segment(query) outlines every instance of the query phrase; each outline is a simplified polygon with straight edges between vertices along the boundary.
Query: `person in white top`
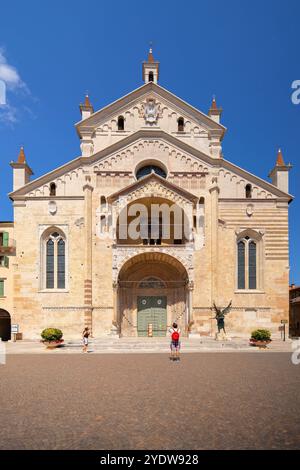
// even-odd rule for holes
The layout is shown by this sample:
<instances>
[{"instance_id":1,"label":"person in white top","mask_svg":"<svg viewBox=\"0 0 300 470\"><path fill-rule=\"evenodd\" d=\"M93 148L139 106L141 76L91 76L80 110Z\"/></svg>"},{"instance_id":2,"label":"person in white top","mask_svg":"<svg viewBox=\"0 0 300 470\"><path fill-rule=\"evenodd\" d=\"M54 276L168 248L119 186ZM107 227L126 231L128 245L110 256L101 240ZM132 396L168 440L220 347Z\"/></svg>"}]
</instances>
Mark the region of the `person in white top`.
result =
<instances>
[{"instance_id":1,"label":"person in white top","mask_svg":"<svg viewBox=\"0 0 300 470\"><path fill-rule=\"evenodd\" d=\"M170 359L174 361L179 361L180 359L179 352L180 354L180 335L181 331L176 322L174 322L172 326L169 330L171 337L171 344L170 342L171 354Z\"/></svg>"},{"instance_id":2,"label":"person in white top","mask_svg":"<svg viewBox=\"0 0 300 470\"><path fill-rule=\"evenodd\" d=\"M83 347L83 352L86 353L87 353L89 340L90 332L89 328L87 327L86 326L82 333Z\"/></svg>"}]
</instances>

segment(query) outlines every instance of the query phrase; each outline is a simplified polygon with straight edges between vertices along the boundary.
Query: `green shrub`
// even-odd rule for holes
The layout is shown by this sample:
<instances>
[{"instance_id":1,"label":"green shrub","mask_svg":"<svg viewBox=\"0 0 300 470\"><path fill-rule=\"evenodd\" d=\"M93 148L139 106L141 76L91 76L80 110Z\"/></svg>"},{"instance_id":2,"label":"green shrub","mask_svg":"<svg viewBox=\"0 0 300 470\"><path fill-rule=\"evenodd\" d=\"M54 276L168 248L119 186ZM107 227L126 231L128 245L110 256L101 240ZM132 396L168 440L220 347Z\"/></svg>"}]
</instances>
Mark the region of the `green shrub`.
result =
<instances>
[{"instance_id":1,"label":"green shrub","mask_svg":"<svg viewBox=\"0 0 300 470\"><path fill-rule=\"evenodd\" d=\"M42 331L41 336L45 341L58 341L62 339L63 333L60 329L52 328L47 328Z\"/></svg>"},{"instance_id":2,"label":"green shrub","mask_svg":"<svg viewBox=\"0 0 300 470\"><path fill-rule=\"evenodd\" d=\"M251 339L258 341L270 341L271 339L271 333L269 330L265 329L256 329L258 330L254 330L251 335Z\"/></svg>"}]
</instances>

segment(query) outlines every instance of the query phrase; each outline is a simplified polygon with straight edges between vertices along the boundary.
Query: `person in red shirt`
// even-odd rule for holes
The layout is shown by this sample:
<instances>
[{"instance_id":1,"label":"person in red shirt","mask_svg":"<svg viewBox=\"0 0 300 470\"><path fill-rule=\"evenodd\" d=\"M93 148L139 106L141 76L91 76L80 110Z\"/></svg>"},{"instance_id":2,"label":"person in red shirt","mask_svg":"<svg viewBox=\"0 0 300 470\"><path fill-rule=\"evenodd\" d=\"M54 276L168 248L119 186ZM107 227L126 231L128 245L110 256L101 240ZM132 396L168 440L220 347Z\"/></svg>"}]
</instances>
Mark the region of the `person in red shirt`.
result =
<instances>
[{"instance_id":1,"label":"person in red shirt","mask_svg":"<svg viewBox=\"0 0 300 470\"><path fill-rule=\"evenodd\" d=\"M174 361L179 361L180 359L179 352L180 354L180 328L178 328L178 326L176 322L175 321L169 331L171 336L171 344L170 342L171 354L170 359Z\"/></svg>"}]
</instances>

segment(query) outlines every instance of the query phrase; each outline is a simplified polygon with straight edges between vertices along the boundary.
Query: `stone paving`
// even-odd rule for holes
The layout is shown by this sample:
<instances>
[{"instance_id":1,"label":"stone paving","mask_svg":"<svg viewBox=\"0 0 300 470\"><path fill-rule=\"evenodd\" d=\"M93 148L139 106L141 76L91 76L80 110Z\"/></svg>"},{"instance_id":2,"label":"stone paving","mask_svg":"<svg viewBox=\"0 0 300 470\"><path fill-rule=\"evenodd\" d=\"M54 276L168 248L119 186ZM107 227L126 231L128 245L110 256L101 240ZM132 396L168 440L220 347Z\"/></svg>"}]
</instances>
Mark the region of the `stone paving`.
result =
<instances>
[{"instance_id":1,"label":"stone paving","mask_svg":"<svg viewBox=\"0 0 300 470\"><path fill-rule=\"evenodd\" d=\"M290 354L284 353L205 353L183 354L180 362L172 363L165 354L87 354L77 355L59 354L59 361L54 354L9 355L5 366L0 365L0 404L1 410L0 449L166 449L170 450L191 449L300 449L300 422L299 418L300 400L300 367L292 364Z\"/></svg>"}]
</instances>

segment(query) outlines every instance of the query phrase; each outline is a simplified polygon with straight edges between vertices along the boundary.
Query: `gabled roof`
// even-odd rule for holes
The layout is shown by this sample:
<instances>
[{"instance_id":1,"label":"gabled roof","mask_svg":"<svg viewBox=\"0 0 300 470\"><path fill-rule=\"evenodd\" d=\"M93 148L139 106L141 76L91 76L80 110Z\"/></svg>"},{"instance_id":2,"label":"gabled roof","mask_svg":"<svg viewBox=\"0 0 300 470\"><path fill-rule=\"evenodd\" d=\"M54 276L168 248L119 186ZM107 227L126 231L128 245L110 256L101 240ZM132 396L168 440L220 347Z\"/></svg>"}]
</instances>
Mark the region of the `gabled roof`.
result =
<instances>
[{"instance_id":1,"label":"gabled roof","mask_svg":"<svg viewBox=\"0 0 300 470\"><path fill-rule=\"evenodd\" d=\"M153 172L141 178L135 182L120 190L112 194L107 198L108 202L114 202L117 198L129 193L130 193L138 188L146 185L152 181L158 181L163 187L167 188L180 195L184 198L189 201L194 202L198 200L197 196L194 195L162 177Z\"/></svg>"},{"instance_id":2,"label":"gabled roof","mask_svg":"<svg viewBox=\"0 0 300 470\"><path fill-rule=\"evenodd\" d=\"M93 128L101 121L108 118L113 115L121 109L139 100L144 96L152 92L153 93L164 99L187 114L197 122L200 122L208 128L222 131L223 135L226 133L226 127L218 123L206 114L197 109L159 85L152 82L148 82L140 87L110 104L92 114L91 116L75 124L79 136L81 133L81 129Z\"/></svg>"},{"instance_id":3,"label":"gabled roof","mask_svg":"<svg viewBox=\"0 0 300 470\"><path fill-rule=\"evenodd\" d=\"M44 175L28 183L24 186L8 195L12 199L25 194L35 188L48 183L52 180L66 173L83 165L88 166L97 162L143 138L150 139L161 139L198 159L207 163L212 166L219 168L225 168L247 179L251 182L260 186L266 189L280 198L288 199L290 202L294 197L282 191L272 184L258 177L222 158L213 158L171 135L161 130L142 129L109 146L89 157L79 157Z\"/></svg>"}]
</instances>

